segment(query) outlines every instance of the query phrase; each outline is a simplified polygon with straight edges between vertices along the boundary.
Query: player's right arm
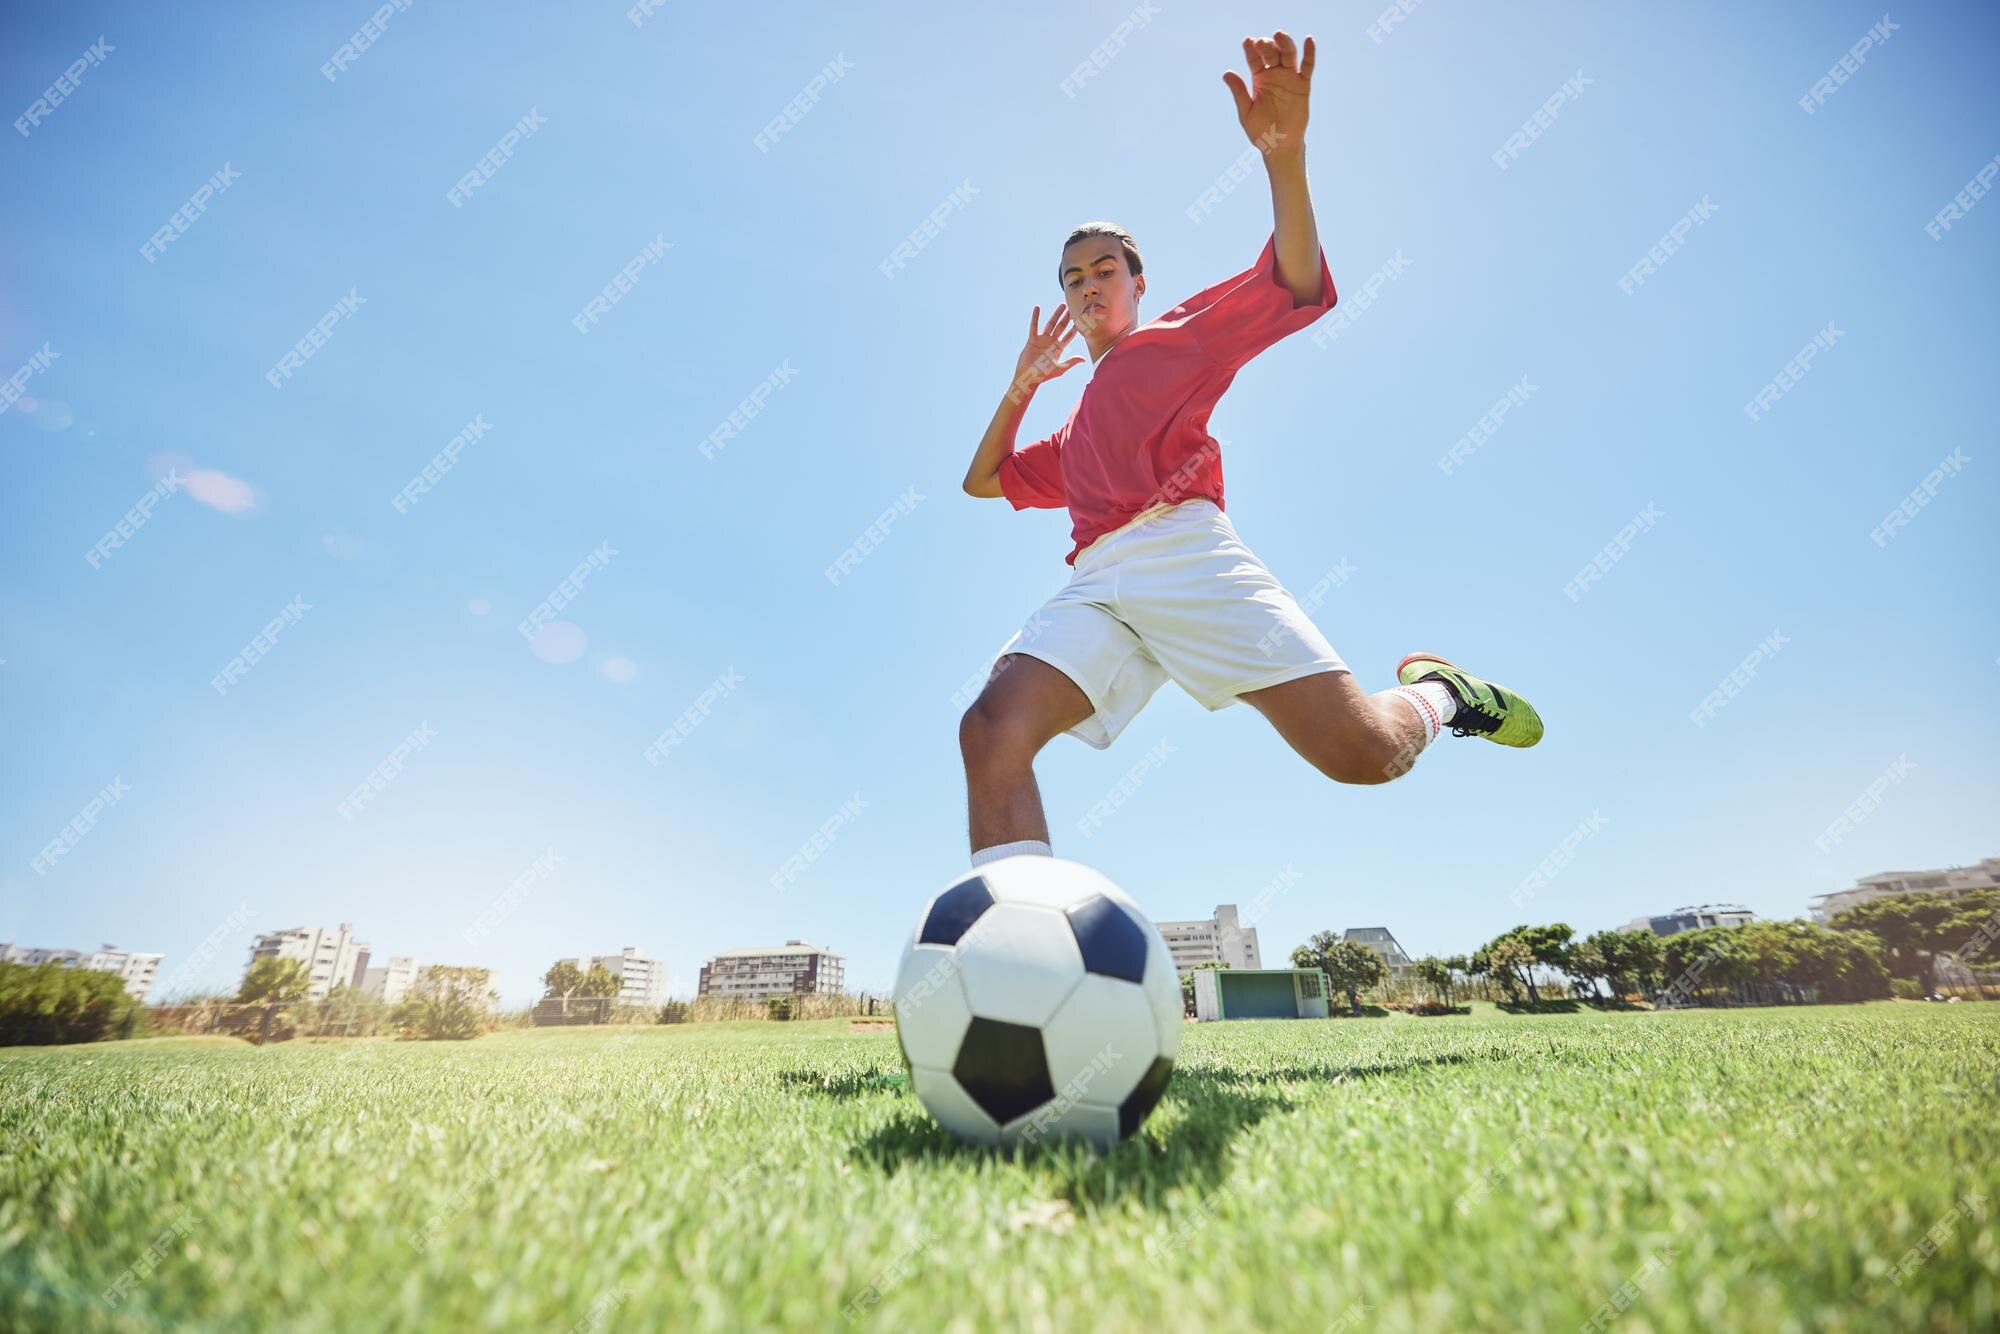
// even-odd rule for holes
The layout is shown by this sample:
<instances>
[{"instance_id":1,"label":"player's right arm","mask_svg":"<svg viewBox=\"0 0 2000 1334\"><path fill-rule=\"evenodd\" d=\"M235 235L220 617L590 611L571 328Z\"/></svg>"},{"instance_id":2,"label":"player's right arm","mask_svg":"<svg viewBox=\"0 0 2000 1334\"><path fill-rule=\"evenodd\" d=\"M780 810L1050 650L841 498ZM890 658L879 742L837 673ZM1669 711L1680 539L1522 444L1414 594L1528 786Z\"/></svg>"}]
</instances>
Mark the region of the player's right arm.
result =
<instances>
[{"instance_id":1,"label":"player's right arm","mask_svg":"<svg viewBox=\"0 0 2000 1334\"><path fill-rule=\"evenodd\" d=\"M1019 425L1036 389L1043 382L1058 377L1085 360L1081 356L1058 360L1075 332L1066 304L1042 328L1038 304L1032 310L1027 341L1018 360L1014 377L980 441L963 483L966 494L982 498L1000 498L1004 494L998 477L1001 462L1013 451Z\"/></svg>"}]
</instances>

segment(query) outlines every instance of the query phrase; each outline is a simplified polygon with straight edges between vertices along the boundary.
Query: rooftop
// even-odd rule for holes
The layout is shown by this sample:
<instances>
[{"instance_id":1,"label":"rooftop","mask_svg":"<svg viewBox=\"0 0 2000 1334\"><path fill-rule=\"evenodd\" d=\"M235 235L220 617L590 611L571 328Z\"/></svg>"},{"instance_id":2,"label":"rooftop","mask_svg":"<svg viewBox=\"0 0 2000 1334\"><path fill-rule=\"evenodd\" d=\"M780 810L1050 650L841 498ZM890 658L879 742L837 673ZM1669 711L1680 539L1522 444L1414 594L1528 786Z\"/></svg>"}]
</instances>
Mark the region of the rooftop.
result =
<instances>
[{"instance_id":1,"label":"rooftop","mask_svg":"<svg viewBox=\"0 0 2000 1334\"><path fill-rule=\"evenodd\" d=\"M718 959L781 955L833 955L829 949L801 940L794 939L786 942L783 946L742 948L718 952L713 958Z\"/></svg>"}]
</instances>

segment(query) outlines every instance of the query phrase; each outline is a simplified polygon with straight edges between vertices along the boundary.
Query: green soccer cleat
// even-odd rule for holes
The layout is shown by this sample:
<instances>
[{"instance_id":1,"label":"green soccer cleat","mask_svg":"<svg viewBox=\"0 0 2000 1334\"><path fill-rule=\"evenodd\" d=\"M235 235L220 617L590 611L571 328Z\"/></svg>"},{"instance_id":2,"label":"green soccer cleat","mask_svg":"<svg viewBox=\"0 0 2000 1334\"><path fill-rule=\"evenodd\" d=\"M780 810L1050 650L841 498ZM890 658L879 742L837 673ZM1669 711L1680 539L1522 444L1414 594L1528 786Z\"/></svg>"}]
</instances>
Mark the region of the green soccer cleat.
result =
<instances>
[{"instance_id":1,"label":"green soccer cleat","mask_svg":"<svg viewBox=\"0 0 2000 1334\"><path fill-rule=\"evenodd\" d=\"M1457 700L1457 709L1450 726L1455 736L1479 735L1500 744L1522 748L1534 746L1543 736L1543 722L1534 707L1513 691L1467 673L1435 654L1410 654L1399 663L1397 673L1400 684L1409 685L1429 679L1442 683Z\"/></svg>"}]
</instances>

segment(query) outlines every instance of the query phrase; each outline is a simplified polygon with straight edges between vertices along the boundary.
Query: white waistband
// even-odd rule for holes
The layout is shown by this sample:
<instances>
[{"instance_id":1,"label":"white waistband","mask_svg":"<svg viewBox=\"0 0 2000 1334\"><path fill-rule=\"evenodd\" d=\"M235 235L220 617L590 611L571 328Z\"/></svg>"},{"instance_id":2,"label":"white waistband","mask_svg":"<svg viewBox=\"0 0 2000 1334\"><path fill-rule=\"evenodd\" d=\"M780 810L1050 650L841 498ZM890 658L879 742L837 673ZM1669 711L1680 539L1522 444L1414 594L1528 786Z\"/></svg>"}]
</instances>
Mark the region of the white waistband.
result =
<instances>
[{"instance_id":1,"label":"white waistband","mask_svg":"<svg viewBox=\"0 0 2000 1334\"><path fill-rule=\"evenodd\" d=\"M1224 513L1211 498L1203 496L1176 502L1160 502L1147 508L1112 531L1101 535L1077 553L1075 568L1080 569L1086 560L1094 554L1101 554L1113 540L1127 535L1140 526L1155 522L1170 511L1190 510L1198 506L1205 506L1220 516Z\"/></svg>"}]
</instances>

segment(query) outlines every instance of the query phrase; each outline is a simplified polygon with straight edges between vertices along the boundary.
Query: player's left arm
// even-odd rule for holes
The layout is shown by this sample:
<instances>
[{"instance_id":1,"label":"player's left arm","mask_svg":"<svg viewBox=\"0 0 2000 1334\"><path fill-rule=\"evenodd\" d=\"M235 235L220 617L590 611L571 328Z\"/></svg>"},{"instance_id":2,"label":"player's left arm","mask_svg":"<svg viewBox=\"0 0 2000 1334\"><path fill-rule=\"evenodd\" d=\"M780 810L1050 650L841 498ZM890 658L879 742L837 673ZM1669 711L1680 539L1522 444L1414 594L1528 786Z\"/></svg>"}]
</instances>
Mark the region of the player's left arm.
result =
<instances>
[{"instance_id":1,"label":"player's left arm","mask_svg":"<svg viewBox=\"0 0 2000 1334\"><path fill-rule=\"evenodd\" d=\"M1233 70L1222 76L1234 98L1240 125L1263 158L1272 191L1276 266L1279 280L1292 291L1296 304L1308 304L1320 299L1321 252L1305 166L1304 135L1308 118L1310 85L1316 57L1314 38L1307 36L1302 49L1281 29L1268 39L1245 38L1243 45L1252 76L1249 85Z\"/></svg>"}]
</instances>

